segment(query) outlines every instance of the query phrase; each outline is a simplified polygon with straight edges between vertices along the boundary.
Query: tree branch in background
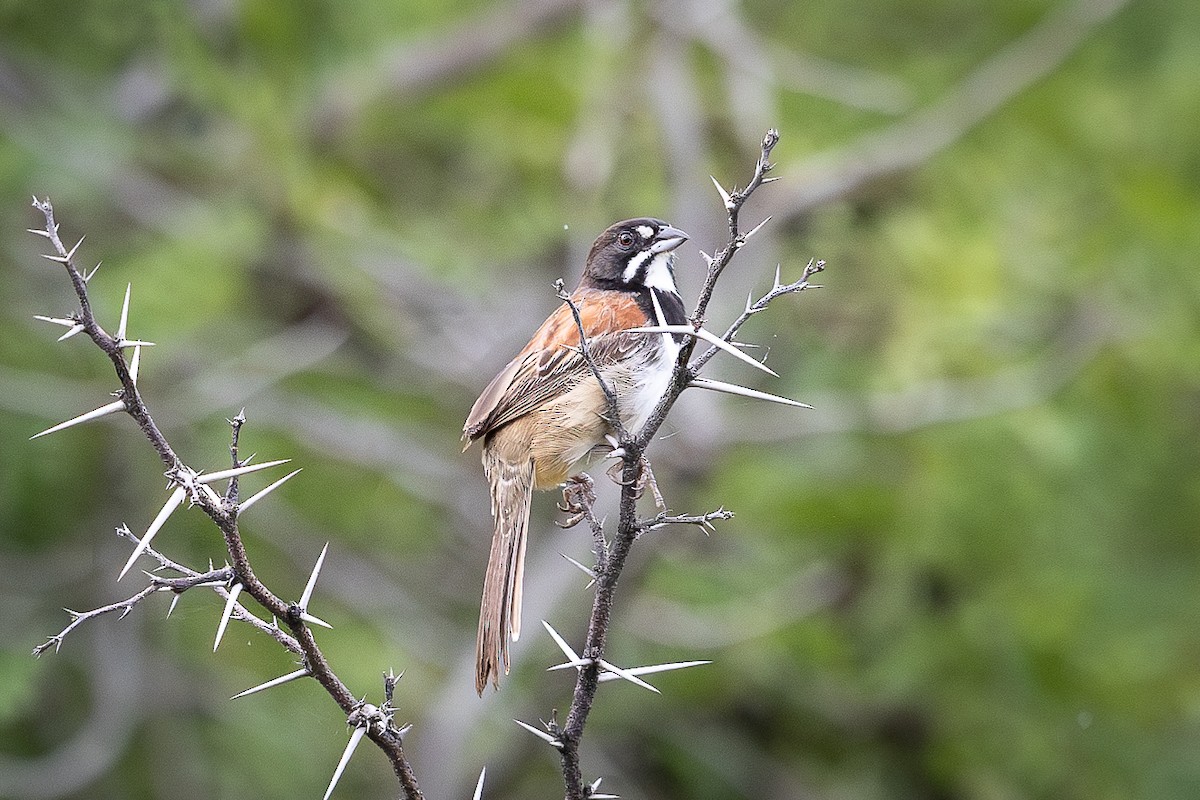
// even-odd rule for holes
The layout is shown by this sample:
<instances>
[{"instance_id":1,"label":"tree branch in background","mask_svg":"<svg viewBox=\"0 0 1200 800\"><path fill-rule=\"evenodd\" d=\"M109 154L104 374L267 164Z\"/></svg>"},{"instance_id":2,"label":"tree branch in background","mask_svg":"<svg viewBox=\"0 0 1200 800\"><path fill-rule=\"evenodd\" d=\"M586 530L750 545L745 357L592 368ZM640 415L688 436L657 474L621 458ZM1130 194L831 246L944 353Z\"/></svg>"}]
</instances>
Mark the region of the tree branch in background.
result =
<instances>
[{"instance_id":1,"label":"tree branch in background","mask_svg":"<svg viewBox=\"0 0 1200 800\"><path fill-rule=\"evenodd\" d=\"M811 212L816 207L846 196L870 182L919 165L943 151L1025 89L1050 74L1081 46L1092 32L1128 4L1130 0L1070 0L1050 10L1041 21L976 68L933 103L880 130L868 133L842 147L815 155L793 167L794 186L781 202L781 215L789 218Z\"/></svg>"},{"instance_id":2,"label":"tree branch in background","mask_svg":"<svg viewBox=\"0 0 1200 800\"><path fill-rule=\"evenodd\" d=\"M314 677L347 715L347 721L355 730L329 789L330 793L353 749L365 734L387 755L406 798L416 800L423 797L404 754L401 730L393 725L391 695L395 681L385 682L387 700L380 708L358 700L334 672L314 638L310 624L325 625L306 611L325 553L321 554L299 603L288 603L273 593L255 576L238 527L239 515L297 473L291 473L242 502L238 502L237 476L286 463L280 460L251 466L237 457L238 438L246 416L241 412L230 422L233 432L230 449L233 468L206 474L190 468L178 456L158 428L136 387L142 349L152 343L127 338L130 291L127 287L117 334L112 336L97 323L86 289L96 270L85 276L76 266L75 255L83 239L68 250L61 240L50 201L34 199L33 205L45 216L45 228L30 231L47 239L55 252L45 257L64 266L79 301L79 310L68 319L41 318L68 328L64 338L84 331L112 362L121 387L115 401L35 435L34 439L121 410L133 417L162 460L174 492L140 541L126 531L122 532L137 543L122 576L143 552L154 557L162 568L180 575L170 579L149 573L149 585L126 600L86 612L67 611L73 618L67 627L34 650L38 655L52 647L57 651L70 631L85 621L117 610L126 615L142 600L160 591L182 592L200 586L210 586L225 599L225 611L219 624L214 651L219 644L228 621L235 616L256 626L302 658L302 668L285 678ZM185 499L202 509L222 533L232 566L201 573L172 561L150 548L151 539ZM244 592L274 618L270 625L258 619L237 602ZM232 483L223 497L211 488L210 483L228 479ZM132 348L133 356L127 360L124 353ZM288 632L279 628L281 619Z\"/></svg>"}]
</instances>

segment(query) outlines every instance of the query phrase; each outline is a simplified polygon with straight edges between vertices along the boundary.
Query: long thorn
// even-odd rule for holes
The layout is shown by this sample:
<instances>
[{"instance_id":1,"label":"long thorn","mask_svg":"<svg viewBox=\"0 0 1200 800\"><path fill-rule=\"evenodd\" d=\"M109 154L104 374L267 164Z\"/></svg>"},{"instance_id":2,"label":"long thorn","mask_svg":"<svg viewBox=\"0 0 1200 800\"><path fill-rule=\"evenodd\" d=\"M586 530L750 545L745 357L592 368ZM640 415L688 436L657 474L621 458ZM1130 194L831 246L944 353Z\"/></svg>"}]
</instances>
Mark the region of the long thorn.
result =
<instances>
[{"instance_id":1,"label":"long thorn","mask_svg":"<svg viewBox=\"0 0 1200 800\"><path fill-rule=\"evenodd\" d=\"M598 659L599 663L601 667L634 684L640 686L656 693L661 694L660 690L640 679L627 670L616 666L602 659Z\"/></svg>"},{"instance_id":2,"label":"long thorn","mask_svg":"<svg viewBox=\"0 0 1200 800\"><path fill-rule=\"evenodd\" d=\"M137 343L134 348L134 352L129 367L129 372L132 383L136 386L137 383L140 364L141 351L142 345Z\"/></svg>"},{"instance_id":3,"label":"long thorn","mask_svg":"<svg viewBox=\"0 0 1200 800\"><path fill-rule=\"evenodd\" d=\"M68 318L56 318L44 315L33 315L34 319L70 328L79 324L76 320Z\"/></svg>"},{"instance_id":4,"label":"long thorn","mask_svg":"<svg viewBox=\"0 0 1200 800\"><path fill-rule=\"evenodd\" d=\"M691 388L699 388L756 399L763 400L784 405L802 408L812 409L811 405L775 395L720 381L699 377L694 379L687 385Z\"/></svg>"},{"instance_id":5,"label":"long thorn","mask_svg":"<svg viewBox=\"0 0 1200 800\"><path fill-rule=\"evenodd\" d=\"M704 340L739 359L777 378L777 373L762 363L748 356L719 337L703 328L696 329L689 325L664 325L662 326L650 326L626 329L626 332L655 333L677 333L691 336Z\"/></svg>"},{"instance_id":6,"label":"long thorn","mask_svg":"<svg viewBox=\"0 0 1200 800\"><path fill-rule=\"evenodd\" d=\"M103 406L42 431L30 437L30 441L65 429L83 423L126 409L124 400L117 400Z\"/></svg>"},{"instance_id":7,"label":"long thorn","mask_svg":"<svg viewBox=\"0 0 1200 800\"><path fill-rule=\"evenodd\" d=\"M714 176L710 176L711 179L715 187L716 187L727 210L732 210L734 206L730 194L722 187Z\"/></svg>"},{"instance_id":8,"label":"long thorn","mask_svg":"<svg viewBox=\"0 0 1200 800\"><path fill-rule=\"evenodd\" d=\"M276 678L259 685L243 691L230 698L232 700L237 699L305 677L309 676L310 672L304 667L295 671Z\"/></svg>"},{"instance_id":9,"label":"long thorn","mask_svg":"<svg viewBox=\"0 0 1200 800\"><path fill-rule=\"evenodd\" d=\"M481 771L473 796L473 800L481 800L486 771L486 766Z\"/></svg>"},{"instance_id":10,"label":"long thorn","mask_svg":"<svg viewBox=\"0 0 1200 800\"><path fill-rule=\"evenodd\" d=\"M242 583L234 583L229 592L216 635L213 650L215 652L219 646L231 617L238 598L243 588Z\"/></svg>"},{"instance_id":11,"label":"long thorn","mask_svg":"<svg viewBox=\"0 0 1200 800\"><path fill-rule=\"evenodd\" d=\"M562 747L562 743L546 732L519 720L514 719L513 721L530 732L542 739L557 749Z\"/></svg>"},{"instance_id":12,"label":"long thorn","mask_svg":"<svg viewBox=\"0 0 1200 800\"><path fill-rule=\"evenodd\" d=\"M595 571L573 558L565 554L560 553L561 556L579 569L593 580L595 580L596 576Z\"/></svg>"},{"instance_id":13,"label":"long thorn","mask_svg":"<svg viewBox=\"0 0 1200 800\"><path fill-rule=\"evenodd\" d=\"M246 500L239 504L238 511L239 515L253 505L296 475L303 469L298 468L256 493Z\"/></svg>"},{"instance_id":14,"label":"long thorn","mask_svg":"<svg viewBox=\"0 0 1200 800\"><path fill-rule=\"evenodd\" d=\"M291 459L282 459L254 465L244 465L240 467L199 475L195 479L197 483L205 484L254 472L266 469L283 464L288 463Z\"/></svg>"},{"instance_id":15,"label":"long thorn","mask_svg":"<svg viewBox=\"0 0 1200 800\"><path fill-rule=\"evenodd\" d=\"M84 240L85 236L81 236L80 240L76 244L66 255L65 257L68 261L72 259L77 250Z\"/></svg>"},{"instance_id":16,"label":"long thorn","mask_svg":"<svg viewBox=\"0 0 1200 800\"><path fill-rule=\"evenodd\" d=\"M748 232L742 236L743 241L748 240L768 223L772 218L770 215Z\"/></svg>"},{"instance_id":17,"label":"long thorn","mask_svg":"<svg viewBox=\"0 0 1200 800\"><path fill-rule=\"evenodd\" d=\"M327 542L324 546L316 562L300 599L298 606L302 611L306 611L313 592L321 569L328 550L329 543Z\"/></svg>"},{"instance_id":18,"label":"long thorn","mask_svg":"<svg viewBox=\"0 0 1200 800\"><path fill-rule=\"evenodd\" d=\"M329 784L323 800L329 800L330 797L343 772L359 743L367 731L366 727L357 727L352 731L350 739Z\"/></svg>"},{"instance_id":19,"label":"long thorn","mask_svg":"<svg viewBox=\"0 0 1200 800\"><path fill-rule=\"evenodd\" d=\"M680 662L631 668L628 668L624 671L632 675L639 675L652 674L687 668L694 666L704 665L712 663L711 661L702 660L694 661ZM617 674L609 672L604 672L599 677L599 681L604 682L618 679L622 677Z\"/></svg>"},{"instance_id":20,"label":"long thorn","mask_svg":"<svg viewBox=\"0 0 1200 800\"><path fill-rule=\"evenodd\" d=\"M547 621L542 620L542 624L557 645L567 658L573 661L580 659L578 655Z\"/></svg>"},{"instance_id":21,"label":"long thorn","mask_svg":"<svg viewBox=\"0 0 1200 800\"><path fill-rule=\"evenodd\" d=\"M131 287L131 283L128 283L126 292L124 297L119 324L115 338L119 341L125 340L126 336Z\"/></svg>"},{"instance_id":22,"label":"long thorn","mask_svg":"<svg viewBox=\"0 0 1200 800\"><path fill-rule=\"evenodd\" d=\"M174 490L149 527L146 533L142 536L134 550L119 574L118 582L124 577L140 555L146 551L152 540L162 527L173 512L179 507L186 496L186 489L180 485Z\"/></svg>"}]
</instances>

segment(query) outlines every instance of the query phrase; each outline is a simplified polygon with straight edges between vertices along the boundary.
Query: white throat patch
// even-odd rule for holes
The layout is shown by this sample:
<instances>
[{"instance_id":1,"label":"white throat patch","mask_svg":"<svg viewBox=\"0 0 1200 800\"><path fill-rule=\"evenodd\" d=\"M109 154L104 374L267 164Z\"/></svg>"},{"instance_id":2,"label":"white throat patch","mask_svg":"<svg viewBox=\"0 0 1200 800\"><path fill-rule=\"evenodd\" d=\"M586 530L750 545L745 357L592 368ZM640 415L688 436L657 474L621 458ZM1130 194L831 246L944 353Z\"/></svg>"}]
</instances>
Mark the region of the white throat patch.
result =
<instances>
[{"instance_id":1,"label":"white throat patch","mask_svg":"<svg viewBox=\"0 0 1200 800\"><path fill-rule=\"evenodd\" d=\"M674 254L671 252L655 253L646 271L644 283L649 287L672 293L678 293L670 268Z\"/></svg>"}]
</instances>

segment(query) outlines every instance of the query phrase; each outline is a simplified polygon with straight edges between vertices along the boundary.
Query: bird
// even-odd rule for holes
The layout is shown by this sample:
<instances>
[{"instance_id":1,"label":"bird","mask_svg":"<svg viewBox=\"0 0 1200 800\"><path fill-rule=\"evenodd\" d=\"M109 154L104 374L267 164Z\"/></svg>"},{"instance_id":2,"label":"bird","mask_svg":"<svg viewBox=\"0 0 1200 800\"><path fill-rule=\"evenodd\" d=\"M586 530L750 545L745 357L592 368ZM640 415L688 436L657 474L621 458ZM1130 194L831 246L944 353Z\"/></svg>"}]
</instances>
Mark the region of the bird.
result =
<instances>
[{"instance_id":1,"label":"bird","mask_svg":"<svg viewBox=\"0 0 1200 800\"><path fill-rule=\"evenodd\" d=\"M572 309L564 302L545 320L522 350L490 381L473 405L463 427L464 452L475 440L482 440L482 464L490 487L493 533L481 600L477 638L475 688L481 697L489 681L498 691L501 671L509 673L509 642L520 636L524 567L532 492L560 486L593 451L614 440L608 399L581 351L581 326L594 365L616 396L620 421L627 432L639 431L667 389L684 338L676 334L650 334L625 331L646 326L683 324L687 316L673 276L677 248L689 238L685 232L657 218L634 218L615 223L598 236L589 251L578 287L569 295L582 324L576 322Z\"/></svg>"}]
</instances>

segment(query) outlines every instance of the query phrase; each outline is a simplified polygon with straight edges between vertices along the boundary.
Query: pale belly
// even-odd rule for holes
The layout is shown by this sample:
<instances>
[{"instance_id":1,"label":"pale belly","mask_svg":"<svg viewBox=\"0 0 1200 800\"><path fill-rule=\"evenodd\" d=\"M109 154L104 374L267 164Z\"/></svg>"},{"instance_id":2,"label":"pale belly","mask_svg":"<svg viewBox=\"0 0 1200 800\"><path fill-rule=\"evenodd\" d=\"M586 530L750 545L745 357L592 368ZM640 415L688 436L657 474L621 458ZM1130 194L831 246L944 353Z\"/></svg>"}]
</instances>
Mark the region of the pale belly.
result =
<instances>
[{"instance_id":1,"label":"pale belly","mask_svg":"<svg viewBox=\"0 0 1200 800\"><path fill-rule=\"evenodd\" d=\"M608 413L607 400L596 381L589 376L554 404L538 412L530 448L536 465L535 486L540 489L551 488L565 480L594 449L606 443L605 435L611 434L611 427L606 420ZM658 347L646 348L644 360L608 367L601 371L606 380L616 391L623 424L628 432L635 434L642 428L666 390L679 348L672 338Z\"/></svg>"}]
</instances>

